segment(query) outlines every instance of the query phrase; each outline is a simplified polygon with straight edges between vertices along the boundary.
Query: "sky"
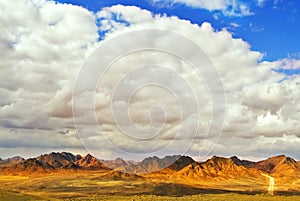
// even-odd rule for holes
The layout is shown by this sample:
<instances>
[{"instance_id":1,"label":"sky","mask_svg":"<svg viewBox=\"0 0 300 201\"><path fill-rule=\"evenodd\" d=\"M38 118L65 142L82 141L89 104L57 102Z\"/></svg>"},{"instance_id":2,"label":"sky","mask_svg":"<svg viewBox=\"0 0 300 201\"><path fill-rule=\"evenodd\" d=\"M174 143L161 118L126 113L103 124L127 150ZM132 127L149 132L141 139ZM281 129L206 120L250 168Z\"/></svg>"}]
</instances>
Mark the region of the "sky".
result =
<instances>
[{"instance_id":1,"label":"sky","mask_svg":"<svg viewBox=\"0 0 300 201\"><path fill-rule=\"evenodd\" d=\"M43 0L19 0L18 5L8 1L0 0L0 24L2 28L0 35L0 139L0 158L16 156L30 157L53 151L67 151L84 154L89 152L99 158L110 159L120 156L126 159L139 160L147 156L157 155L184 154L200 160L214 155L225 156L236 155L241 158L259 160L273 155L284 154L300 160L300 104L300 42L298 38L300 29L300 2L295 0L254 0L250 1L236 0L144 0L138 1L128 0L120 1L116 0L90 1L68 0L49 1Z\"/></svg>"}]
</instances>

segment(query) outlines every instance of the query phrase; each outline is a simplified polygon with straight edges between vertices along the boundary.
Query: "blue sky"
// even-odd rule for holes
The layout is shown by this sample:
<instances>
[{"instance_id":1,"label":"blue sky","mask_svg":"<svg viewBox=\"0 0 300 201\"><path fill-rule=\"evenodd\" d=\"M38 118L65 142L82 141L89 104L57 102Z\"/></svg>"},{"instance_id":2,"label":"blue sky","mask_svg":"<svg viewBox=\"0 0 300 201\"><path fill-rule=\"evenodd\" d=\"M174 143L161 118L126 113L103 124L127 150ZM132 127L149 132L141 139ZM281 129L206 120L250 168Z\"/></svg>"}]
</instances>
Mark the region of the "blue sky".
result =
<instances>
[{"instance_id":1,"label":"blue sky","mask_svg":"<svg viewBox=\"0 0 300 201\"><path fill-rule=\"evenodd\" d=\"M84 7L91 11L96 12L102 8L118 4L127 5L133 5L150 11L155 14L166 14L169 16L175 15L182 19L190 20L192 23L201 24L205 21L211 23L216 30L220 30L224 28L228 29L237 38L241 38L250 44L252 50L258 51L265 53L264 60L271 61L289 57L290 58L299 58L300 50L300 43L299 36L300 28L299 24L300 16L300 1L294 0L284 1L286 0L267 0L262 3L262 5L258 5L255 1L247 1L243 2L250 8L251 15L243 16L227 16L216 10L210 11L200 8L194 8L180 3L172 4L153 3L150 1L142 0L138 1L130 0L104 0L100 1L94 0L89 1L71 0L57 0L60 2L83 6Z\"/></svg>"}]
</instances>

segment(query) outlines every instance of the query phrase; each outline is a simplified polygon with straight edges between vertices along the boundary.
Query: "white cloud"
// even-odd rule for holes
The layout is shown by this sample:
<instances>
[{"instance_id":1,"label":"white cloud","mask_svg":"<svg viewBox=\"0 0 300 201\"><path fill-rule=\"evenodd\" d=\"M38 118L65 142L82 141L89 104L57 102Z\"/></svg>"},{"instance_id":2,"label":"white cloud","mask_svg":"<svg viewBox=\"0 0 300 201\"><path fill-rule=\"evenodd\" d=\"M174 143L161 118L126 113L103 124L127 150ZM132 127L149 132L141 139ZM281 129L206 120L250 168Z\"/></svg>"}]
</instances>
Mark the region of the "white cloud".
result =
<instances>
[{"instance_id":1,"label":"white cloud","mask_svg":"<svg viewBox=\"0 0 300 201\"><path fill-rule=\"evenodd\" d=\"M16 4L12 2L0 1L0 25L2 28L0 35L0 53L2 58L0 62L1 73L0 78L1 100L0 117L1 126L5 128L14 130L14 132L6 135L7 140L17 138L20 143L24 138L21 134L25 128L35 136L32 140L32 146L43 138L43 130L52 130L53 136L56 135L55 129L62 127L67 123L72 116L71 111L71 96L76 76L80 66L93 45L98 40L97 28L94 15L85 9L77 6L56 3L52 1L35 1L21 0ZM48 147L55 146L56 143L49 142ZM6 136L2 133L2 139ZM27 141L22 143L25 145Z\"/></svg>"},{"instance_id":2,"label":"white cloud","mask_svg":"<svg viewBox=\"0 0 300 201\"><path fill-rule=\"evenodd\" d=\"M229 24L234 28L237 28L242 26L234 22L233 22Z\"/></svg>"},{"instance_id":3,"label":"white cloud","mask_svg":"<svg viewBox=\"0 0 300 201\"><path fill-rule=\"evenodd\" d=\"M204 23L200 26L193 24L185 20L181 20L176 17L169 17L157 15L150 17L149 12L146 20L131 20L130 16L134 15L138 16L141 11L135 8L125 6L117 11L128 9L125 13L119 14L125 22L131 25L128 27L119 25L111 30L107 35L107 39L112 38L121 33L133 30L152 28L156 28L173 31L182 34L196 43L206 52L219 71L225 88L227 103L227 115L225 121L224 133L222 138L229 138L234 137L249 139L255 139L260 135L267 137L276 137L280 138L284 134L298 136L297 132L298 128L297 124L299 116L298 112L292 112L291 108L299 96L298 90L291 93L290 88L294 88L298 78L290 79L280 82L285 76L277 73L272 70L284 65L282 61L274 62L261 62L262 54L258 52L251 51L249 45L240 39L234 39L230 33L224 30L218 32L213 29L209 23ZM115 12L116 7L112 7L101 10L102 16L106 11L108 16ZM172 130L170 130L163 135L163 139L173 139L171 134ZM166 61L166 58L159 56L154 57L159 60ZM143 39L136 38L136 43L144 43ZM161 39L152 37L152 41L161 41ZM203 124L208 119L209 115L202 119ZM206 130L205 126L201 125L200 130ZM173 46L180 45L177 41ZM191 85L196 85L195 79ZM144 36L148 39L152 36ZM290 111L294 115L288 115ZM144 59L139 56L135 58ZM108 18L109 21L114 19ZM163 63L168 65L168 62Z\"/></svg>"},{"instance_id":4,"label":"white cloud","mask_svg":"<svg viewBox=\"0 0 300 201\"><path fill-rule=\"evenodd\" d=\"M202 161L214 155L220 155L221 152L223 156L229 157L235 155L242 159L257 161L262 160L275 155L285 154L290 157L299 158L299 145L300 141L299 137L291 135L284 135L279 137L270 137L258 136L254 138L245 138L235 137L225 138L221 139L209 156L199 154L198 149L203 145L195 142L193 145L190 155L194 155L198 160ZM209 141L205 143L210 143Z\"/></svg>"},{"instance_id":5,"label":"white cloud","mask_svg":"<svg viewBox=\"0 0 300 201\"><path fill-rule=\"evenodd\" d=\"M262 62L262 53L252 51L249 44L242 40L233 38L232 34L225 30L215 31L208 22L198 25L178 18L161 15L154 15L150 12L137 7L119 5L103 9L95 15L80 7L48 1L31 1L21 0L18 5L8 2L0 1L0 23L3 30L0 34L0 70L0 122L1 154L11 152L12 148L33 153L32 148L36 147L37 152L42 150L63 149L76 150L80 149L80 142L75 132L72 116L72 93L80 67L87 56L97 45L98 33L99 29L106 32L103 43L130 31L151 28L175 32L182 35L196 44L207 54L217 69L224 85L226 100L226 116L223 133L214 151L218 154L238 154L244 147L243 142L254 145L252 149L249 145L245 155L263 154L262 147L266 144L270 153L281 151L274 145L292 146L292 149L281 150L291 154L299 140L300 105L299 76L295 75L279 83L286 76L276 73L271 69L299 69L298 60L285 59L274 62ZM150 51L136 53L121 58L107 70L96 91L82 91L78 100L78 125L86 135L81 136L93 146L89 148L95 152L97 149L106 156L117 156L113 147L106 139L110 139L113 143L131 153L152 151L168 145L165 150L166 153L183 151L194 138L200 142L205 137L212 113L212 100L204 80L185 62L175 56L161 52ZM124 110L128 109L135 126L149 126L150 131L155 131L162 125L150 123L165 122L162 132L152 140L139 141L123 135L115 124L111 111L111 103L115 104L117 112L125 115ZM122 49L126 45L163 45L172 49L179 48L192 59L199 55L192 49L183 45L182 41L174 41L170 35L147 35L131 39L117 45ZM232 4L233 15L250 12L248 7L243 7L235 1L214 1L209 5L203 1L189 1L191 5L229 13L228 7ZM160 80L183 97L180 106L175 96L162 88L153 86L141 88L131 98L129 107L124 100L132 90L151 80ZM192 104L193 91L195 92L200 110L199 134L195 137L190 130L198 120L193 107L185 107ZM208 143L193 145L191 151L208 150L216 142L213 136L208 136ZM164 66L164 71L150 66L147 71L139 71L139 67L149 63ZM117 96L113 96L113 89L124 75L128 76L121 82L123 86ZM89 78L97 71L84 75L84 82L88 87L94 80ZM103 133L99 135L99 131L96 127L94 108ZM183 125L184 131L181 135L175 136ZM112 53L119 50L112 47L106 50ZM186 108L184 116L180 116L182 106ZM132 128L129 122L124 120L123 125ZM100 27L95 26L97 18L100 22ZM68 129L72 131L65 135L61 134ZM186 91L187 86L192 86L192 91ZM149 133L144 131L143 135L149 138ZM86 103L95 100L95 105ZM161 111L157 106L166 106ZM182 80L186 81L187 85L181 84ZM208 78L213 81L216 75ZM276 142L272 144L270 138Z\"/></svg>"},{"instance_id":6,"label":"white cloud","mask_svg":"<svg viewBox=\"0 0 300 201\"><path fill-rule=\"evenodd\" d=\"M282 87L283 84L278 83L274 83L272 84L265 84L259 85L261 84L251 85L251 86L244 89L245 91L243 102L245 105L253 109L264 110L270 111L274 113L275 112L279 110L288 100L287 99L288 95L285 93L287 93L284 87Z\"/></svg>"},{"instance_id":7,"label":"white cloud","mask_svg":"<svg viewBox=\"0 0 300 201\"><path fill-rule=\"evenodd\" d=\"M286 59L284 59L277 61L278 65L277 69L291 70L295 70L300 69L300 60L296 59L284 58Z\"/></svg>"}]
</instances>

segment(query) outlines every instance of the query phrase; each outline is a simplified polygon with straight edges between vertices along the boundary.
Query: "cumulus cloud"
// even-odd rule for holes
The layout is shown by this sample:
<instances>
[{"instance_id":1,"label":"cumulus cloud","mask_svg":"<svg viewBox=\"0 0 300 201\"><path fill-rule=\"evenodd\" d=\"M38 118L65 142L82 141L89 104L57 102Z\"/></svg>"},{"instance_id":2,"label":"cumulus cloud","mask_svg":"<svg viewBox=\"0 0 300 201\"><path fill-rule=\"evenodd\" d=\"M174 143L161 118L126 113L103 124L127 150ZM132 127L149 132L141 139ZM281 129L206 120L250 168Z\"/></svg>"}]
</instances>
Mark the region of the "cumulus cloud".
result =
<instances>
[{"instance_id":1,"label":"cumulus cloud","mask_svg":"<svg viewBox=\"0 0 300 201\"><path fill-rule=\"evenodd\" d=\"M200 25L193 24L189 21L163 15L154 15L149 11L137 7L117 5L105 8L94 14L81 7L49 1L33 1L21 0L18 5L8 2L0 1L0 24L3 30L0 34L1 75L0 82L0 123L1 153L12 152L12 147L33 153L32 149L41 150L61 149L78 150L82 148L77 131L90 152L96 153L98 157L109 157L126 156L126 153L141 153L146 155L150 153L183 153L188 147L193 156L209 152L212 147L217 154L237 154L244 147L241 142L253 144L253 148L247 148L244 157L263 153L262 147L267 144L270 151L279 152L277 144L288 147L283 152L291 153L295 145L299 140L300 135L299 130L300 108L298 103L300 98L299 76L295 75L282 80L286 76L273 70L282 68L297 69L299 61L287 59L273 62L263 62L261 52L252 51L249 44L241 39L233 38L232 34L225 30L217 31L207 22ZM100 80L93 78L99 68L82 75L81 66L89 54L98 45L104 44L123 34L142 29L157 29L177 33L199 46L215 67L219 74L210 75L204 67L201 72L208 76L204 78L182 58L165 52L153 51L141 51L132 53L120 58L111 65ZM135 37L106 49L108 53L120 52L125 46L166 47L174 50L179 49L193 61L199 54L179 40L174 40L171 34L153 35L146 31L144 37ZM226 99L226 115L223 132L219 140L218 135L206 136L212 116L214 104L211 93L221 94L214 82L218 76L222 82ZM250 15L249 7L245 7L237 1L214 1L209 6L203 1L175 1L210 10L218 10L227 15ZM83 81L78 94L73 94L74 87L78 81ZM146 86L145 83L161 81L161 85ZM98 31L103 34L103 41L98 41ZM101 63L90 62L93 66L102 68ZM73 112L76 114L76 131L73 120ZM193 107L193 97L197 102L197 107ZM117 119L113 116L112 109L118 114ZM88 87L97 82L93 90ZM196 121L199 130L194 131ZM213 122L213 124L221 124L224 122ZM123 134L122 129L130 132ZM72 111L72 102L76 109ZM272 145L270 138L276 141ZM73 95L77 98L74 104ZM116 147L124 151L116 151Z\"/></svg>"},{"instance_id":2,"label":"cumulus cloud","mask_svg":"<svg viewBox=\"0 0 300 201\"><path fill-rule=\"evenodd\" d=\"M188 21L179 19L176 17L169 17L158 15L153 15L146 11L142 11L134 7L127 7L119 5L114 7L106 8L99 12L98 15L103 16L117 16L112 13L118 13L118 20L113 17L108 17L107 21L117 21L122 23L112 28L106 35L108 39L114 37L121 32L133 30L152 28L158 28L177 32L187 37L199 45L207 54L219 71L224 86L227 103L226 111L227 115L224 124L224 132L219 140L231 138L235 140L242 138L255 141L258 136L271 137L277 137L278 139L284 135L298 136L297 130L299 126L297 125L299 113L297 111L289 111L293 107L297 107L293 102L298 99L299 92L296 90L291 93L290 89L297 85L297 76L281 82L285 75L276 72L272 69L281 68L283 65L283 61L271 62L266 62L262 61L262 54L251 50L250 45L240 39L233 38L231 34L225 30L219 31L215 31L209 23L204 23L200 26L192 24ZM147 17L142 20L135 19L131 20L134 12L140 13L144 13ZM203 131L208 129L202 125L207 125L209 114L201 119L203 124L199 127ZM161 139L172 139L173 135L169 131L165 131ZM200 89L195 80L192 85ZM125 9L129 9L125 12L118 12ZM288 59L285 64L291 63ZM161 57L155 57L165 61ZM294 114L289 115L288 111ZM144 36L149 38L152 36ZM136 41L140 41L137 37ZM297 62L293 61L294 65Z\"/></svg>"},{"instance_id":3,"label":"cumulus cloud","mask_svg":"<svg viewBox=\"0 0 300 201\"><path fill-rule=\"evenodd\" d=\"M2 29L0 36L0 53L2 58L0 62L1 74L0 82L1 94L1 107L0 111L1 137L2 147L6 144L7 146L32 147L40 146L40 142L47 143L46 147L54 147L59 143L49 140L56 137L64 141L64 145L68 144L68 140L59 137L55 130L68 124L68 118L72 118L71 107L71 96L74 82L80 66L93 45L98 40L97 28L94 15L85 9L76 6L65 4L59 4L52 1L33 1L21 0L17 5L12 2L0 1L1 12L0 17L0 22ZM44 132L48 132L47 136L53 136L45 139ZM28 137L24 137L24 128Z\"/></svg>"}]
</instances>

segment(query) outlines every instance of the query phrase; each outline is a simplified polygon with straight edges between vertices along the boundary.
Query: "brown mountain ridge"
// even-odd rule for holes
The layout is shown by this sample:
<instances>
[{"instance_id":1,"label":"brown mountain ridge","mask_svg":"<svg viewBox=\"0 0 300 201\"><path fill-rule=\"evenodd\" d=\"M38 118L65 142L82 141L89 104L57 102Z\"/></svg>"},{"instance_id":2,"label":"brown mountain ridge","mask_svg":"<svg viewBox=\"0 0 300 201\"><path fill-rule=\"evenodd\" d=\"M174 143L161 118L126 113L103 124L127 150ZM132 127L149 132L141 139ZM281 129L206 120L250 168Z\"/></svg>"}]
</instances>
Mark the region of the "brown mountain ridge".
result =
<instances>
[{"instance_id":1,"label":"brown mountain ridge","mask_svg":"<svg viewBox=\"0 0 300 201\"><path fill-rule=\"evenodd\" d=\"M265 160L254 162L245 160L241 160L235 156L228 158L215 156L203 162L196 162L191 157L178 155L168 156L161 158L155 156L146 158L140 162L128 161L118 158L114 160L100 160L87 153L87 156L76 155L66 152L54 152L41 155L35 158L25 159L18 157L2 160L0 162L0 171L10 173L26 172L27 173L36 173L51 172L59 170L97 170L121 172L138 175L151 173L162 174L169 174L174 178L182 178L186 177L192 179L223 178L233 178L237 177L248 178L253 178L264 173L267 174L277 176L277 177L289 175L296 176L300 175L300 163L289 157L282 155L271 157Z\"/></svg>"}]
</instances>

